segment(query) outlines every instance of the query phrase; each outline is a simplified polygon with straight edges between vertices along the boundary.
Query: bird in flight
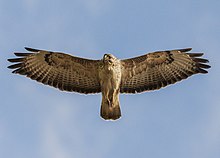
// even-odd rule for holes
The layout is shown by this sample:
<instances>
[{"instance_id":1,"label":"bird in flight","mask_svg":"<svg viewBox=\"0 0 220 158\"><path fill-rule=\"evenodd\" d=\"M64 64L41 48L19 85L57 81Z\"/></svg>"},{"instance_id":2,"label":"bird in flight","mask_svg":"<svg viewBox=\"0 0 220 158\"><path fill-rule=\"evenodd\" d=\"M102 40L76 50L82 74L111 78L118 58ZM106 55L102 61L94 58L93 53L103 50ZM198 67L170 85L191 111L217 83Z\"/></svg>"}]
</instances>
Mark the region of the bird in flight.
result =
<instances>
[{"instance_id":1,"label":"bird in flight","mask_svg":"<svg viewBox=\"0 0 220 158\"><path fill-rule=\"evenodd\" d=\"M13 53L19 58L7 59L14 64L7 67L14 70L12 72L17 74L24 75L43 84L52 86L63 91L75 92L87 94L96 93L102 93L102 98L100 114L103 119L108 120L115 120L121 118L121 113L119 101L119 93L138 93L148 91L157 90L168 85L173 84L181 80L185 79L194 74L200 73L204 74L208 73L206 69L211 67L205 63L209 61L200 57L204 54L202 53L188 53L192 48L170 50L153 52L133 58L120 60L111 54L104 54L103 58L99 60L86 59L69 55L64 53L41 50L30 48L24 48L30 52L22 53Z\"/></svg>"}]
</instances>

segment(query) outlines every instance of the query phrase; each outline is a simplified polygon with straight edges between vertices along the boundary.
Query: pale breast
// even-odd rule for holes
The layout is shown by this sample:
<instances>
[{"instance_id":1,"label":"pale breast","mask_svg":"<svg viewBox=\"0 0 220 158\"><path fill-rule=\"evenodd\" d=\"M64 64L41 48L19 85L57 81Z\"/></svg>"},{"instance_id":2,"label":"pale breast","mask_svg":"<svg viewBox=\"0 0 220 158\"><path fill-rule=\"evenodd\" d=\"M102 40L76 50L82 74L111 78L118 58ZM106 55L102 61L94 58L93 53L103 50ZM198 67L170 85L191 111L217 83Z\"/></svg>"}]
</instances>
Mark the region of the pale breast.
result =
<instances>
[{"instance_id":1,"label":"pale breast","mask_svg":"<svg viewBox=\"0 0 220 158\"><path fill-rule=\"evenodd\" d=\"M103 65L102 68L101 66L99 71L100 83L102 85L104 85L110 88L110 87L116 89L114 88L118 88L120 84L121 80L121 68L120 63L115 63L111 65Z\"/></svg>"}]
</instances>

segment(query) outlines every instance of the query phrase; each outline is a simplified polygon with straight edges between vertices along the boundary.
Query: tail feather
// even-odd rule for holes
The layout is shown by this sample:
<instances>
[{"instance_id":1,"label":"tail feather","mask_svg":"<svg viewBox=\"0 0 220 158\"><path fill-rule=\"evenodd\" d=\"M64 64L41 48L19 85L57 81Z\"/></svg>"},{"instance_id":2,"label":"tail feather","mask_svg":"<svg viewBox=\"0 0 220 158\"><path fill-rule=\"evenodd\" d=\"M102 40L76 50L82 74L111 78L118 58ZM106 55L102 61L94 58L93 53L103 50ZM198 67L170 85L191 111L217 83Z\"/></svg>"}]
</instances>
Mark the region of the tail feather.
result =
<instances>
[{"instance_id":1,"label":"tail feather","mask_svg":"<svg viewBox=\"0 0 220 158\"><path fill-rule=\"evenodd\" d=\"M121 116L121 112L119 104L119 101L118 101L113 105L111 106L107 103L109 102L102 101L101 110L101 117L106 120L116 120L120 118Z\"/></svg>"}]
</instances>

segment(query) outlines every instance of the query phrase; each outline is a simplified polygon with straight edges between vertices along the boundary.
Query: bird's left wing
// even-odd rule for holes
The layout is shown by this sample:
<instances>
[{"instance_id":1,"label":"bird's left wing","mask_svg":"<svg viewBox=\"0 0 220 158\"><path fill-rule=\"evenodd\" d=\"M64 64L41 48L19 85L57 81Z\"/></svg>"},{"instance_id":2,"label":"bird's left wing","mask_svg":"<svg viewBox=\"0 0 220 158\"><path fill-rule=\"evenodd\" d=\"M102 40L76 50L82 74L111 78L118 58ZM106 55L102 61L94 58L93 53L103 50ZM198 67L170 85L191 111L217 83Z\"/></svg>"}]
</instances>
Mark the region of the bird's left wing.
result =
<instances>
[{"instance_id":1,"label":"bird's left wing","mask_svg":"<svg viewBox=\"0 0 220 158\"><path fill-rule=\"evenodd\" d=\"M7 60L15 64L9 66L8 68L15 69L13 72L18 74L25 75L30 78L44 84L52 86L61 90L69 91L73 91L81 93L99 93L101 90L99 81L98 76L98 68L101 60L93 60L76 57L66 54L58 52L54 52L34 49L30 48L25 49L31 52L27 53L15 53L16 56L21 57Z\"/></svg>"},{"instance_id":2,"label":"bird's left wing","mask_svg":"<svg viewBox=\"0 0 220 158\"><path fill-rule=\"evenodd\" d=\"M199 73L207 73L206 69L210 68L210 66L203 63L207 63L209 61L206 59L200 58L204 53L186 53L192 49L190 47L185 49L172 50L164 51L160 51L151 53L141 56L129 59L121 60L122 68L122 81L120 87L120 93L134 93L158 89L186 78L194 74Z\"/></svg>"}]
</instances>

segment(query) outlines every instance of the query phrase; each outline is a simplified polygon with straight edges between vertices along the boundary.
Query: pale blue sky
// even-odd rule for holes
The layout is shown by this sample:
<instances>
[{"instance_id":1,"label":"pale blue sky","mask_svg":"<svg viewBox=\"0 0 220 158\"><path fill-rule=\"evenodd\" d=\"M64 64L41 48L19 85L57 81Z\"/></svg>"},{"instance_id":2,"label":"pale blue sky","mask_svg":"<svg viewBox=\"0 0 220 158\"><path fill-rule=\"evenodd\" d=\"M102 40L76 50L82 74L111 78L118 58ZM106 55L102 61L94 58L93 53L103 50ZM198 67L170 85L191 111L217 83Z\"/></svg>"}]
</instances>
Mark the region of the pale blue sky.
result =
<instances>
[{"instance_id":1,"label":"pale blue sky","mask_svg":"<svg viewBox=\"0 0 220 158\"><path fill-rule=\"evenodd\" d=\"M220 158L220 98L219 87L220 73L219 69L220 47L220 28L219 11L220 1L214 0L186 0L182 1L168 0L138 0L134 1L116 0L64 0L60 1L30 0L0 0L0 61L1 65L0 72L1 87L0 92L1 96L0 113L0 157L11 158L84 158L92 157L99 158L120 158L124 157L151 158ZM158 91L132 95L121 95L120 99L122 110L122 118L115 122L109 122L102 120L99 116L101 98L100 94L87 96L74 93L61 92L55 89L38 83L22 76L12 74L7 68L9 64L5 59L14 57L13 51L24 51L24 46L64 52L83 57L97 59L102 58L103 53L111 53L120 58L127 58L158 50L192 47L194 52L205 52L204 57L209 59L212 67L207 75L197 75L181 82Z\"/></svg>"}]
</instances>

